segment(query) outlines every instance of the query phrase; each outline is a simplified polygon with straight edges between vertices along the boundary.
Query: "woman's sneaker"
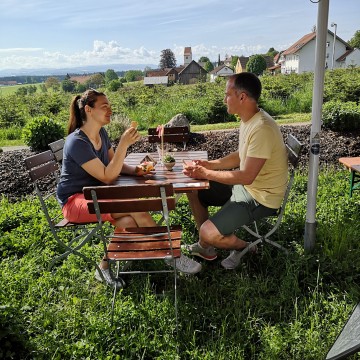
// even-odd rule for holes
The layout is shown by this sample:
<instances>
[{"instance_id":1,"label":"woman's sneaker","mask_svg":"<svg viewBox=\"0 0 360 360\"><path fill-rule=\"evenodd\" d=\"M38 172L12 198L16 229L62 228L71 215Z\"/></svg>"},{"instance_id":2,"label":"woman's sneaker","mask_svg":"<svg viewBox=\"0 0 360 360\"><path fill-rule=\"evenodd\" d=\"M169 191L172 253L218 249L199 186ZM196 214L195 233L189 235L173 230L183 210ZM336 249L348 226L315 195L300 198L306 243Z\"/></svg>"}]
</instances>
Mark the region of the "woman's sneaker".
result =
<instances>
[{"instance_id":1,"label":"woman's sneaker","mask_svg":"<svg viewBox=\"0 0 360 360\"><path fill-rule=\"evenodd\" d=\"M202 267L200 263L197 262L182 254L181 253L180 257L175 259L175 263L177 270L183 273L190 274L192 275L197 273L201 271ZM165 260L168 265L173 266L173 263L174 259L167 259Z\"/></svg>"},{"instance_id":2,"label":"woman's sneaker","mask_svg":"<svg viewBox=\"0 0 360 360\"><path fill-rule=\"evenodd\" d=\"M215 248L213 247L204 248L197 242L195 243L190 245L186 245L186 249L188 250L191 255L194 255L202 258L209 261L215 260L217 258L217 254Z\"/></svg>"},{"instance_id":3,"label":"woman's sneaker","mask_svg":"<svg viewBox=\"0 0 360 360\"><path fill-rule=\"evenodd\" d=\"M101 282L105 281L107 285L111 287L115 287L118 290L124 287L125 287L126 284L124 280L120 278L116 281L111 278L110 274L109 269L99 269L101 270L101 274L96 268L95 275L95 279Z\"/></svg>"}]
</instances>

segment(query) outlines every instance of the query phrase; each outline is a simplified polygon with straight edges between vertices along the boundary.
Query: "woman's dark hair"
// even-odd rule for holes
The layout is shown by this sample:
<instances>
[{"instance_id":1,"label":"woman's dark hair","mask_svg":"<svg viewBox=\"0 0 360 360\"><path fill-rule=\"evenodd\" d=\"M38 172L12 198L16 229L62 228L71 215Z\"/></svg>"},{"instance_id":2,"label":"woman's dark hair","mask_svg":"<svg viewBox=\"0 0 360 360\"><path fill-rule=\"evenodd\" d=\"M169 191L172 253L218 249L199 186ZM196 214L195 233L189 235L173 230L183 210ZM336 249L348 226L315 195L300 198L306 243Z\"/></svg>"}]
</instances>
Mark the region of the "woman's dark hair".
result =
<instances>
[{"instance_id":1,"label":"woman's dark hair","mask_svg":"<svg viewBox=\"0 0 360 360\"><path fill-rule=\"evenodd\" d=\"M262 87L261 83L259 79L255 74L248 72L243 72L241 73L236 74L229 76L229 80L233 81L234 88L237 90L246 92L248 96L252 98L253 98L257 103L259 99L261 94Z\"/></svg>"},{"instance_id":2,"label":"woman's dark hair","mask_svg":"<svg viewBox=\"0 0 360 360\"><path fill-rule=\"evenodd\" d=\"M68 134L72 133L76 129L81 127L86 120L86 116L85 107L87 105L93 108L99 96L107 96L103 92L99 92L93 89L89 89L84 92L81 96L79 95L75 96L72 101L70 107L70 114L68 124Z\"/></svg>"}]
</instances>

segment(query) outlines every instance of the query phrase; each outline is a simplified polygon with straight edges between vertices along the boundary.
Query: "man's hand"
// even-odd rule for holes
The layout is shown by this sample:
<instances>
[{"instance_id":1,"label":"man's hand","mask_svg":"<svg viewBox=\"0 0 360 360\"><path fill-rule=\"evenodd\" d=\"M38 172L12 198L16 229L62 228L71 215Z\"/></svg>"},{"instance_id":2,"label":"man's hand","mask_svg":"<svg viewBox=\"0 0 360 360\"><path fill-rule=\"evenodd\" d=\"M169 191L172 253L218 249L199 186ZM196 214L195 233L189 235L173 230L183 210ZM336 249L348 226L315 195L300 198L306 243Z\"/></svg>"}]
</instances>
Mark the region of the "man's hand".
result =
<instances>
[{"instance_id":1,"label":"man's hand","mask_svg":"<svg viewBox=\"0 0 360 360\"><path fill-rule=\"evenodd\" d=\"M187 176L196 179L207 179L207 172L208 170L203 166L195 164L195 162L194 161L194 165L184 166L183 173Z\"/></svg>"}]
</instances>

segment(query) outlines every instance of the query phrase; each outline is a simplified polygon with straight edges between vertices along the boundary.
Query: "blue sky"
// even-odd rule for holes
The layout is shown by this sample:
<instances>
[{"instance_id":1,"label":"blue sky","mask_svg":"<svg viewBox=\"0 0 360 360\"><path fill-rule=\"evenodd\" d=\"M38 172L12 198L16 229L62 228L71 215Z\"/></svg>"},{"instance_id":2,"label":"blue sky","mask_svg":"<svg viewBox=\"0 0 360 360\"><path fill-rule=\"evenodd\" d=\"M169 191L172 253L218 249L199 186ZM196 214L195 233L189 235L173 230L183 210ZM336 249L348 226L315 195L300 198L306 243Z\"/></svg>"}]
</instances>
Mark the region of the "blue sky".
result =
<instances>
[{"instance_id":1,"label":"blue sky","mask_svg":"<svg viewBox=\"0 0 360 360\"><path fill-rule=\"evenodd\" d=\"M278 50L284 50L304 35L310 32L317 21L318 4L314 3L309 0L184 0L180 1L140 0L62 0L0 0L0 70L25 68L32 69L43 67L54 68L73 67L106 64L159 64L161 50L169 48L175 53L178 65L183 64L183 51L185 46L192 46L193 60L197 60L202 56L207 56L212 61L217 61L219 53L223 60L226 54L247 56L259 53L265 53L271 46ZM331 21L337 23L337 35L347 42L360 27L360 0L330 0L329 15L329 30Z\"/></svg>"}]
</instances>

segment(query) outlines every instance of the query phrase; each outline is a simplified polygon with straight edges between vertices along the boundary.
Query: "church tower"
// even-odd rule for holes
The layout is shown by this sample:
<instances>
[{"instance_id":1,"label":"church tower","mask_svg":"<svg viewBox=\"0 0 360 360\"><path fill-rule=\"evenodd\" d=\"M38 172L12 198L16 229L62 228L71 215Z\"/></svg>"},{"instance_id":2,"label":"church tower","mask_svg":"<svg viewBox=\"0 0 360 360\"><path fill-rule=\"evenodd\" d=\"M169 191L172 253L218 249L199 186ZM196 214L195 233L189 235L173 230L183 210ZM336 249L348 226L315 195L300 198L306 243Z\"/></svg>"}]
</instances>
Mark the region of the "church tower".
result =
<instances>
[{"instance_id":1,"label":"church tower","mask_svg":"<svg viewBox=\"0 0 360 360\"><path fill-rule=\"evenodd\" d=\"M184 66L187 66L192 60L192 52L191 47L185 47L184 50Z\"/></svg>"}]
</instances>

